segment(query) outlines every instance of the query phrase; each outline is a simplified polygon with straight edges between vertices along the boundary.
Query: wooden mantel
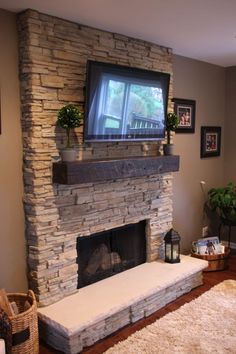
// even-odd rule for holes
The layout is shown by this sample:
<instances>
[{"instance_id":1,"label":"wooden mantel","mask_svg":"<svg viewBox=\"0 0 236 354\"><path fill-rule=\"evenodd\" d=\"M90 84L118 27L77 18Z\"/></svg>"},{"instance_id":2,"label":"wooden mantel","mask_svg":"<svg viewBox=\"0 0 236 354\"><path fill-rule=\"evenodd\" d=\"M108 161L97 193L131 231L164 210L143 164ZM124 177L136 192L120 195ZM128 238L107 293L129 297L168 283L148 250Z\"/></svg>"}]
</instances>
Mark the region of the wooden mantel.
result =
<instances>
[{"instance_id":1,"label":"wooden mantel","mask_svg":"<svg viewBox=\"0 0 236 354\"><path fill-rule=\"evenodd\" d=\"M118 158L116 159L89 160L70 162L63 162L53 163L53 183L64 184L69 185L102 181L118 179L123 178L140 177L168 172L179 171L179 156L165 156L143 157Z\"/></svg>"}]
</instances>

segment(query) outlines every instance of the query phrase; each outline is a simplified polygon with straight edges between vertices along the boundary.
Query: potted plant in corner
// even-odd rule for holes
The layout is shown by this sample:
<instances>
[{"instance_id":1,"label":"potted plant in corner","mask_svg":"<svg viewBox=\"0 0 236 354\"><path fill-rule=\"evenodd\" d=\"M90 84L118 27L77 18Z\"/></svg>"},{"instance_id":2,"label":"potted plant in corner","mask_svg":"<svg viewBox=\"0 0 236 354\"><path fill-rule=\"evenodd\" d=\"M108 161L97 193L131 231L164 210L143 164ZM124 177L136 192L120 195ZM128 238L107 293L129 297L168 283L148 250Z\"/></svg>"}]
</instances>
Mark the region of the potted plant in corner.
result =
<instances>
[{"instance_id":1,"label":"potted plant in corner","mask_svg":"<svg viewBox=\"0 0 236 354\"><path fill-rule=\"evenodd\" d=\"M67 139L65 148L61 150L61 155L62 161L72 161L76 160L76 151L73 147L71 143L71 129L73 129L81 126L81 122L83 117L83 114L78 107L72 104L69 104L64 106L59 110L57 120L57 125L66 130L66 137Z\"/></svg>"},{"instance_id":2,"label":"potted plant in corner","mask_svg":"<svg viewBox=\"0 0 236 354\"><path fill-rule=\"evenodd\" d=\"M173 144L171 144L171 131L175 131L177 128L179 123L179 119L177 115L174 113L168 113L167 116L166 124L167 142L166 144L163 144L163 147L164 155L173 155Z\"/></svg>"},{"instance_id":3,"label":"potted plant in corner","mask_svg":"<svg viewBox=\"0 0 236 354\"><path fill-rule=\"evenodd\" d=\"M215 211L220 218L223 223L227 225L229 224L234 225L236 225L236 186L231 182L224 187L220 188L213 188L209 190L208 195L207 206L211 209L209 210Z\"/></svg>"}]
</instances>

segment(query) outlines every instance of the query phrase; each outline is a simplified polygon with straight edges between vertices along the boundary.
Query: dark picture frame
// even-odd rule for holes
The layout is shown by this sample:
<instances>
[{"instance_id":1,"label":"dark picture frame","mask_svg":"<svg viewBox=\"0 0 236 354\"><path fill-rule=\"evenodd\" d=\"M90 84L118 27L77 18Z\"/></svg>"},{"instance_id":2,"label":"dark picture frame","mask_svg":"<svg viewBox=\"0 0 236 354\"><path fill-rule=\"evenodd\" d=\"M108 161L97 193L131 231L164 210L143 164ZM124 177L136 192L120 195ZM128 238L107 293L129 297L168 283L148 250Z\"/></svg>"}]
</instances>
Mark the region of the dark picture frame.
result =
<instances>
[{"instance_id":1,"label":"dark picture frame","mask_svg":"<svg viewBox=\"0 0 236 354\"><path fill-rule=\"evenodd\" d=\"M179 117L180 121L178 126L176 130L176 133L194 133L195 131L195 121L196 105L196 101L194 100L185 99L177 98L173 98L174 106L174 110L175 114Z\"/></svg>"},{"instance_id":2,"label":"dark picture frame","mask_svg":"<svg viewBox=\"0 0 236 354\"><path fill-rule=\"evenodd\" d=\"M200 154L201 158L220 156L221 148L221 127L217 126L202 126L201 129L201 147Z\"/></svg>"}]
</instances>

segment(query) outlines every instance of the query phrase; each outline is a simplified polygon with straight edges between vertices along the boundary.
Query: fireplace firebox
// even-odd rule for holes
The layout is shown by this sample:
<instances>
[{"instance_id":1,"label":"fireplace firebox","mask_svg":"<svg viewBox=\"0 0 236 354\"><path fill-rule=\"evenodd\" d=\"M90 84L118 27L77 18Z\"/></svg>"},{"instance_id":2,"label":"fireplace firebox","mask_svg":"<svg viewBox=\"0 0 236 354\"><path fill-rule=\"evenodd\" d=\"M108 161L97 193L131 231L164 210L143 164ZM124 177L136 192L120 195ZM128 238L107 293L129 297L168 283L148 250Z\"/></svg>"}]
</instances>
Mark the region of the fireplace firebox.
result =
<instances>
[{"instance_id":1,"label":"fireplace firebox","mask_svg":"<svg viewBox=\"0 0 236 354\"><path fill-rule=\"evenodd\" d=\"M78 237L77 242L78 284L78 288L80 288L116 274L146 262L146 239L145 232L146 222L142 221L138 223L126 225L125 226L83 237Z\"/></svg>"}]
</instances>

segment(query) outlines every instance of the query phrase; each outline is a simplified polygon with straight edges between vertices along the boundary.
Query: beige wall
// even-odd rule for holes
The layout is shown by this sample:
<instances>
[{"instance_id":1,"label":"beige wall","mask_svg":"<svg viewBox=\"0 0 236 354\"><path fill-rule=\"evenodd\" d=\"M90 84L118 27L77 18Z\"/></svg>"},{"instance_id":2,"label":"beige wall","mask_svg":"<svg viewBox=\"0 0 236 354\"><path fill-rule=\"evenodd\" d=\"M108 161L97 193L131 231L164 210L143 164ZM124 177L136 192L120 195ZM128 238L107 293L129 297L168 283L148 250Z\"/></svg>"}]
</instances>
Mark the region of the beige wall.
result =
<instances>
[{"instance_id":1,"label":"beige wall","mask_svg":"<svg viewBox=\"0 0 236 354\"><path fill-rule=\"evenodd\" d=\"M174 74L174 97L179 98L196 99L196 122L194 134L176 134L174 139L175 147L175 153L180 155L181 159L180 171L174 175L174 226L180 234L182 238L182 250L185 251L189 250L191 241L201 237L201 232L203 224L203 212L204 195L201 189L200 182L203 179L206 183L205 187L206 193L209 188L222 185L224 176L224 133L225 101L225 69L221 67L179 56L174 56L173 70ZM222 126L222 143L221 156L202 159L200 157L200 130L203 125Z\"/></svg>"},{"instance_id":2,"label":"beige wall","mask_svg":"<svg viewBox=\"0 0 236 354\"><path fill-rule=\"evenodd\" d=\"M20 121L20 102L19 93L18 70L17 38L16 23L16 19L14 14L0 10L0 72L1 94L1 109L2 133L0 136L0 287L4 287L8 291L24 291L26 288L26 271L24 229L24 221L22 201L23 186L22 179L22 151Z\"/></svg>"},{"instance_id":3,"label":"beige wall","mask_svg":"<svg viewBox=\"0 0 236 354\"><path fill-rule=\"evenodd\" d=\"M230 67L226 69L226 110L225 131L225 135L227 138L225 142L225 183L231 181L236 183L236 159L235 155L236 149L235 139L236 125L236 67Z\"/></svg>"},{"instance_id":4,"label":"beige wall","mask_svg":"<svg viewBox=\"0 0 236 354\"><path fill-rule=\"evenodd\" d=\"M224 180L225 184L231 181L236 183L236 159L235 155L236 149L235 137L236 127L236 98L235 100L236 92L236 66L232 67L226 68L226 108L225 131L225 171ZM236 244L236 228L232 227L231 241ZM227 238L227 228L225 228L224 233L226 240Z\"/></svg>"}]
</instances>

